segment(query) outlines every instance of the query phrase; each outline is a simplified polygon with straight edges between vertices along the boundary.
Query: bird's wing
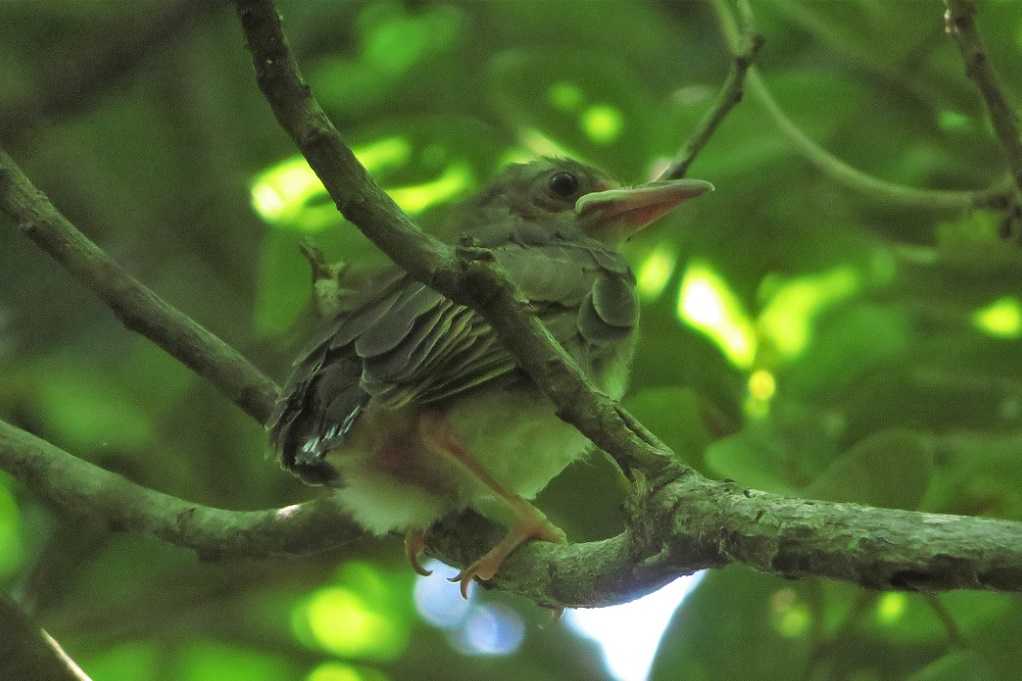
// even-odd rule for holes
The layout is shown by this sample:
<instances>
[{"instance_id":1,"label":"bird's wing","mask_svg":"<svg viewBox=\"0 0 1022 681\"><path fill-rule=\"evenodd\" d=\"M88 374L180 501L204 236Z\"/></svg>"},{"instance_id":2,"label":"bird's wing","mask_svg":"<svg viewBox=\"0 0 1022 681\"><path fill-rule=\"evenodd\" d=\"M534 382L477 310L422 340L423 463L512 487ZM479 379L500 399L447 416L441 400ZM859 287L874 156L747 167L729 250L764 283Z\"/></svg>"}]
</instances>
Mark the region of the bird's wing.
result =
<instances>
[{"instance_id":1,"label":"bird's wing","mask_svg":"<svg viewBox=\"0 0 1022 681\"><path fill-rule=\"evenodd\" d=\"M397 274L361 306L339 317L297 362L271 425L273 437L289 468L318 462L322 453L340 445L369 401L387 408L440 401L509 374L516 369L516 363L497 338L491 326L473 310L448 299L405 274ZM595 352L627 336L637 323L638 309L631 272L621 256L597 242L578 238L518 239L514 235L492 249L497 260L535 308L554 336L570 350Z\"/></svg>"}]
</instances>

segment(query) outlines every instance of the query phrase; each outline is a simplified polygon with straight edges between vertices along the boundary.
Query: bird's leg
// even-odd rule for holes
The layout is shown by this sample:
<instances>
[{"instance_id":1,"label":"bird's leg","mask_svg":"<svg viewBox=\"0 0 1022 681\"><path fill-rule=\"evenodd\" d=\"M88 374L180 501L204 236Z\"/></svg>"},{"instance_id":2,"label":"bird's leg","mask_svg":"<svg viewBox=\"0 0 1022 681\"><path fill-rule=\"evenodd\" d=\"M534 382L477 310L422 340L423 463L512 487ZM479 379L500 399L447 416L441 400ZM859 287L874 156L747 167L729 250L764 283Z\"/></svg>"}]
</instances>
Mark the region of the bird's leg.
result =
<instances>
[{"instance_id":1,"label":"bird's leg","mask_svg":"<svg viewBox=\"0 0 1022 681\"><path fill-rule=\"evenodd\" d=\"M406 556L415 572L423 576L429 576L433 571L423 568L419 562L419 557L424 550L425 542L425 531L421 529L410 529L406 531L404 539L404 548Z\"/></svg>"},{"instance_id":2,"label":"bird's leg","mask_svg":"<svg viewBox=\"0 0 1022 681\"><path fill-rule=\"evenodd\" d=\"M461 571L452 581L459 581L462 595L467 598L467 589L473 578L489 580L498 572L503 561L519 546L530 539L537 539L559 543L566 542L566 535L562 530L548 520L542 512L519 495L509 490L491 476L472 454L464 448L451 431L441 412L425 411L420 414L419 427L421 439L429 451L445 456L457 462L497 497L506 503L514 518L514 522L502 540L483 556Z\"/></svg>"}]
</instances>

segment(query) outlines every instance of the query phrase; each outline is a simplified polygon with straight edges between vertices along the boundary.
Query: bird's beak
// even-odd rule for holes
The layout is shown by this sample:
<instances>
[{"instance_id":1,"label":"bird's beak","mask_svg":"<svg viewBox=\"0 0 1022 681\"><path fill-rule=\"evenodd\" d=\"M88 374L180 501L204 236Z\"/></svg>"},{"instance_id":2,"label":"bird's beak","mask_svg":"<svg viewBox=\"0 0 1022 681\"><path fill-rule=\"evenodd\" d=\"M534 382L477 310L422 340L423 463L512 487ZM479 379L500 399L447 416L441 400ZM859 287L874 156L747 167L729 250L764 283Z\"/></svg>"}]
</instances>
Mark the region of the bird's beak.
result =
<instances>
[{"instance_id":1,"label":"bird's beak","mask_svg":"<svg viewBox=\"0 0 1022 681\"><path fill-rule=\"evenodd\" d=\"M619 188L585 194L578 199L575 206L576 215L592 235L603 239L612 238L621 239L631 236L672 210L681 203L715 189L712 184L703 180L681 179L677 180L656 181L629 188Z\"/></svg>"}]
</instances>

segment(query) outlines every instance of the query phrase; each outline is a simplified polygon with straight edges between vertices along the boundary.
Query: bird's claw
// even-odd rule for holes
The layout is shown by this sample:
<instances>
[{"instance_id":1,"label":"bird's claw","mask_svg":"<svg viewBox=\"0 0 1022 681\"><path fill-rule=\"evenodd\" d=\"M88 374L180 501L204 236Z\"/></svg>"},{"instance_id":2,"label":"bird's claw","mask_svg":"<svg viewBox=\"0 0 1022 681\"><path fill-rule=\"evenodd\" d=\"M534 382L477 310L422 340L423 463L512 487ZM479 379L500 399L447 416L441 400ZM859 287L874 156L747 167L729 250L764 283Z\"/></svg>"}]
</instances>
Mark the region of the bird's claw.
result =
<instances>
[{"instance_id":1,"label":"bird's claw","mask_svg":"<svg viewBox=\"0 0 1022 681\"><path fill-rule=\"evenodd\" d=\"M425 532L422 530L408 530L405 535L404 542L404 547L407 558L413 570L418 574L424 576L432 575L432 571L424 568L419 561L419 557L423 551L425 546Z\"/></svg>"},{"instance_id":2,"label":"bird's claw","mask_svg":"<svg viewBox=\"0 0 1022 681\"><path fill-rule=\"evenodd\" d=\"M448 581L460 583L460 591L463 598L468 599L468 589L473 580L489 581L497 574L506 558L519 546L530 539L534 539L556 543L563 543L567 541L565 532L537 512L537 517L533 517L512 528L499 543L483 556L462 570Z\"/></svg>"}]
</instances>

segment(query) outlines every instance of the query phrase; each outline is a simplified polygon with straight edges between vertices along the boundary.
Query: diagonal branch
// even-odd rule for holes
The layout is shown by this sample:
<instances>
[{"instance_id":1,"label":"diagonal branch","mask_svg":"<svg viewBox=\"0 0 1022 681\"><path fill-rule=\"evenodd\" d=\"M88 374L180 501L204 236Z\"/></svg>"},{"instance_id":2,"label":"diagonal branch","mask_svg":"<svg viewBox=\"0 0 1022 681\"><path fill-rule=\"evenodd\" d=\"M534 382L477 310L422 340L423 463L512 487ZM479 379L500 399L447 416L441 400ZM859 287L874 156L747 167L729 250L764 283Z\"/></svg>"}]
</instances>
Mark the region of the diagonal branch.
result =
<instances>
[{"instance_id":1,"label":"diagonal branch","mask_svg":"<svg viewBox=\"0 0 1022 681\"><path fill-rule=\"evenodd\" d=\"M120 265L75 227L24 174L11 158L0 148L0 211L17 224L20 230L105 302L126 327L148 338L215 386L240 408L261 423L265 422L271 413L278 391L278 387L231 346L165 301L123 269Z\"/></svg>"},{"instance_id":2,"label":"diagonal branch","mask_svg":"<svg viewBox=\"0 0 1022 681\"><path fill-rule=\"evenodd\" d=\"M678 179L684 177L697 156L732 109L743 99L746 74L754 62L758 53L765 42L765 38L756 31L751 12L743 12L743 22L742 35L738 45L734 50L730 70L713 105L698 125L695 132L690 136L669 168L662 174L661 179ZM747 9L747 5L743 4L739 7Z\"/></svg>"},{"instance_id":3,"label":"diagonal branch","mask_svg":"<svg viewBox=\"0 0 1022 681\"><path fill-rule=\"evenodd\" d=\"M92 681L49 634L29 618L7 594L0 592L0 678L16 680L21 679L31 679L35 681Z\"/></svg>"},{"instance_id":4,"label":"diagonal branch","mask_svg":"<svg viewBox=\"0 0 1022 681\"><path fill-rule=\"evenodd\" d=\"M205 558L254 557L310 553L342 545L364 535L341 512L329 496L316 501L275 509L256 511L231 511L194 504L136 484L123 477L82 460L39 438L0 420L0 469L6 470L47 502L73 517L101 519L113 530L124 530L153 535L169 543L193 549Z\"/></svg>"},{"instance_id":5,"label":"diagonal branch","mask_svg":"<svg viewBox=\"0 0 1022 681\"><path fill-rule=\"evenodd\" d=\"M280 119L320 175L340 209L402 266L448 295L481 311L566 418L624 462L637 463L626 531L608 540L572 545L529 544L514 553L493 584L550 605L595 607L625 601L653 590L682 573L737 562L786 577L825 576L876 588L938 590L961 588L1022 591L1022 523L980 518L940 515L782 497L709 480L671 461L671 453L606 396L598 395L537 320L529 314L519 296L480 248L451 248L420 233L359 166L302 81L288 49L273 4L265 0L237 0L262 86ZM21 430L0 421L0 465L49 502L67 511L104 519L114 528L148 533L209 557L296 554L339 545L360 535L329 498L281 509L241 512L203 507L145 488L82 461ZM262 376L236 353L144 288L71 226L5 156L0 156L0 208L17 219L22 228L126 317L138 316L153 340L187 363L192 355L177 351L176 339L185 338L201 350L220 343L229 353L202 354L201 374L232 396L231 387L249 387L260 400L235 399L261 420L276 388L239 379ZM491 526L471 516L442 524L431 539L430 550L455 563L465 564L492 544ZM647 481L643 467L661 473Z\"/></svg>"},{"instance_id":6,"label":"diagonal branch","mask_svg":"<svg viewBox=\"0 0 1022 681\"><path fill-rule=\"evenodd\" d=\"M339 211L409 274L456 301L473 307L490 323L512 355L556 406L560 417L572 424L626 467L636 464L659 469L672 462L662 445L648 440L631 429L620 405L599 392L529 309L526 301L483 249L455 249L422 232L374 181L346 145L305 82L283 32L280 17L272 0L236 0L239 16L253 59L257 80L280 125L290 135L331 196Z\"/></svg>"},{"instance_id":7,"label":"diagonal branch","mask_svg":"<svg viewBox=\"0 0 1022 681\"><path fill-rule=\"evenodd\" d=\"M1004 93L1004 89L989 59L984 42L975 22L976 6L974 0L946 0L948 8L946 16L947 31L955 38L961 52L967 74L975 83L983 99L998 139L1002 148L1015 185L1013 213L1009 218L1015 222L1022 222L1022 143L1017 112Z\"/></svg>"}]
</instances>

